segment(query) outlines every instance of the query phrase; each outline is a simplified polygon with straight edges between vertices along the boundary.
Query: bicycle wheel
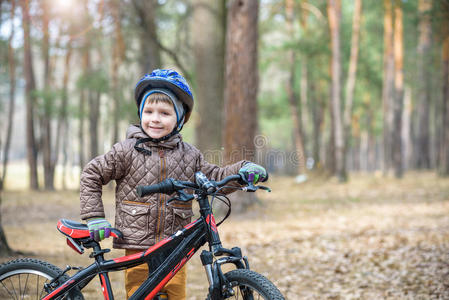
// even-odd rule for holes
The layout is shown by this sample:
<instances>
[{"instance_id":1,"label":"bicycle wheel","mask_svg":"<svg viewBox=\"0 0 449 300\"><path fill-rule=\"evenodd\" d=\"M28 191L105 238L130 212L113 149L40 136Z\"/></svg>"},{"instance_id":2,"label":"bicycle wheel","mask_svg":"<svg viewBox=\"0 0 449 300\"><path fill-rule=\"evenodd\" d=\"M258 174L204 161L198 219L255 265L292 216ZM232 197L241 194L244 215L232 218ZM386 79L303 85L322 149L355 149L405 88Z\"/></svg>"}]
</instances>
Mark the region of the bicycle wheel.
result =
<instances>
[{"instance_id":1,"label":"bicycle wheel","mask_svg":"<svg viewBox=\"0 0 449 300\"><path fill-rule=\"evenodd\" d=\"M44 284L50 282L63 271L50 263L35 259L23 258L10 261L0 265L0 299L40 299L48 294L44 288ZM77 289L73 289L59 299L76 300L83 300L84 298L80 291ZM69 277L65 275L60 277L57 284L58 285L66 281Z\"/></svg>"},{"instance_id":2,"label":"bicycle wheel","mask_svg":"<svg viewBox=\"0 0 449 300\"><path fill-rule=\"evenodd\" d=\"M225 274L224 275L231 284L234 293L235 294L231 296L223 299L238 299L251 300L255 299L276 300L284 300L284 298L280 292L274 284L270 282L267 278L262 275L250 270L246 269L236 269L238 270L233 270ZM210 300L210 297L206 298Z\"/></svg>"}]
</instances>

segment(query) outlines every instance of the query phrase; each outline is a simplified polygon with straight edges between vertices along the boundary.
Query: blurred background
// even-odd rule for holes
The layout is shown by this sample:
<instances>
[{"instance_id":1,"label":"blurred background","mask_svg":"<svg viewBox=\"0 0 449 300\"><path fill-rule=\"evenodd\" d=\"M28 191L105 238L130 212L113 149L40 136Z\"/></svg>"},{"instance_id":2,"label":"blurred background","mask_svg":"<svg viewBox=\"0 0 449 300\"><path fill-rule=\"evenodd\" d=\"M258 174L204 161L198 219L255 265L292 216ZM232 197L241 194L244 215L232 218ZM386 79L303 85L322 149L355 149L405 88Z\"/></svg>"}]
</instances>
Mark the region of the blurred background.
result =
<instances>
[{"instance_id":1,"label":"blurred background","mask_svg":"<svg viewBox=\"0 0 449 300\"><path fill-rule=\"evenodd\" d=\"M429 250L420 248L429 232L435 235L430 252L441 261L448 243L447 212L449 161L449 0L390 0L378 1L342 0L0 0L0 184L4 197L4 221L14 248L22 247L13 237L23 232L16 219L22 208L47 199L53 208L62 205L54 217L64 214L66 207L50 192L56 190L71 201L73 217L77 218L77 193L80 171L90 159L109 150L114 143L124 139L127 126L138 122L133 89L140 77L156 68L173 68L184 75L194 91L195 111L182 132L184 140L197 146L209 161L220 164L247 159L263 164L273 176L272 187L280 186L283 190L274 199L262 197L281 205L277 211L280 220L291 221L285 214L293 208L280 203L296 203L299 215L326 229L312 229L304 234L312 238L311 253L323 248L317 239L334 227L346 233L356 229L347 220L366 210L365 222L353 236L360 236L402 227L406 237L393 233L393 244L408 253L401 245L415 249L419 255ZM310 275L291 271L293 286L283 282L282 291L291 293L292 299L300 295L299 286L308 277L318 279L317 260L310 259ZM413 295L447 295L440 277L429 273L421 280L434 280ZM397 262L410 261L440 267L438 262L392 255ZM376 285L366 297L385 297L388 288ZM333 276L346 276L350 267L335 267L323 284ZM384 249L381 243L368 239L359 249ZM304 250L304 239L289 240L289 246ZM317 211L330 213L327 223L313 217ZM343 264L354 264L361 257L350 253ZM383 273L385 284L403 273ZM370 215L391 218L382 227ZM399 295L407 295L406 283L398 281ZM392 210L380 210L378 201L394 205ZM256 215L270 216L271 203ZM396 222L413 216L418 224ZM332 258L338 246L324 250ZM412 264L405 267L408 273L420 266ZM358 292L367 288L362 285L349 287ZM420 229L425 228L422 239L415 238ZM306 207L311 215L300 213ZM380 278L375 276L367 281L374 282ZM327 290L331 298L337 293ZM273 267L264 265L268 273ZM341 213L345 219L334 218ZM314 293L321 287L313 285ZM348 205L354 212L347 214Z\"/></svg>"},{"instance_id":2,"label":"blurred background","mask_svg":"<svg viewBox=\"0 0 449 300\"><path fill-rule=\"evenodd\" d=\"M1 180L13 187L9 164L28 168L29 182L21 178L23 187L51 189L77 183L72 177L92 158L107 151L114 143L124 138L127 125L138 122L133 90L138 78L156 68L173 68L181 72L194 88L195 114L183 131L184 138L201 149L209 160L221 163L245 157L266 165L271 172L294 175L304 174L309 170L319 170L346 181L348 172L360 171L401 177L406 170L431 169L443 175L449 173L448 66L449 5L447 0L369 1L323 1L276 0L250 1L161 0L9 1L2 0L1 4L0 43Z\"/></svg>"}]
</instances>

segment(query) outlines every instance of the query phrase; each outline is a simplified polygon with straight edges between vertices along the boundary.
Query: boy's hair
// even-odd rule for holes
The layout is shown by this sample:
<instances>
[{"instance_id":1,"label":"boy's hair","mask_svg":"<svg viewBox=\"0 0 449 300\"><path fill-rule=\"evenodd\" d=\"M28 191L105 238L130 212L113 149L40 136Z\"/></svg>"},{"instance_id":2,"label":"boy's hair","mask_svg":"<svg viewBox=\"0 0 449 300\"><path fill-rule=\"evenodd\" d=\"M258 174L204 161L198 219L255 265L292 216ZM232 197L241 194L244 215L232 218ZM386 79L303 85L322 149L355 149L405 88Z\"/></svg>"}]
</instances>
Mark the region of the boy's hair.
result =
<instances>
[{"instance_id":1,"label":"boy's hair","mask_svg":"<svg viewBox=\"0 0 449 300\"><path fill-rule=\"evenodd\" d=\"M168 103L172 105L173 106L172 100L169 97L169 96L163 93L155 92L157 93L154 93L150 94L146 100L146 103L158 103L162 102L163 103Z\"/></svg>"}]
</instances>

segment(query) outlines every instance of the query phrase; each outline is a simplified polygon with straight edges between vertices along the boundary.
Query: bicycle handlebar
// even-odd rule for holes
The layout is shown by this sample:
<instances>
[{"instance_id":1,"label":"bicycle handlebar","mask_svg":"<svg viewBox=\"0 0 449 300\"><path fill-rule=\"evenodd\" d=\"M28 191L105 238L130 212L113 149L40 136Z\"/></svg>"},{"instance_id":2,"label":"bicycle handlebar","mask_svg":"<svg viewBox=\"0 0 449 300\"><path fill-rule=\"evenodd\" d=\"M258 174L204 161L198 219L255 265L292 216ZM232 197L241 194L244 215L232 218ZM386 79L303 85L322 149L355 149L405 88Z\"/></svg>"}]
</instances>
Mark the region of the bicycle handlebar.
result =
<instances>
[{"instance_id":1,"label":"bicycle handlebar","mask_svg":"<svg viewBox=\"0 0 449 300\"><path fill-rule=\"evenodd\" d=\"M170 194L174 192L174 185L173 183L174 179L170 178L168 178L163 181L157 184L145 186L138 186L136 190L139 197L141 197L149 194L158 193Z\"/></svg>"},{"instance_id":2,"label":"bicycle handlebar","mask_svg":"<svg viewBox=\"0 0 449 300\"><path fill-rule=\"evenodd\" d=\"M157 184L145 186L141 185L136 188L137 195L140 197L155 193L162 193L170 195L175 192L186 188L201 189L205 189L205 192L211 193L210 185L205 185L202 181L200 186L196 183L191 182L187 181L179 181L172 178L168 178L163 181ZM241 175L231 175L226 177L222 180L218 182L208 180L208 184L209 183L216 187L221 187L225 185L231 181L241 180ZM202 173L198 177L204 178Z\"/></svg>"}]
</instances>

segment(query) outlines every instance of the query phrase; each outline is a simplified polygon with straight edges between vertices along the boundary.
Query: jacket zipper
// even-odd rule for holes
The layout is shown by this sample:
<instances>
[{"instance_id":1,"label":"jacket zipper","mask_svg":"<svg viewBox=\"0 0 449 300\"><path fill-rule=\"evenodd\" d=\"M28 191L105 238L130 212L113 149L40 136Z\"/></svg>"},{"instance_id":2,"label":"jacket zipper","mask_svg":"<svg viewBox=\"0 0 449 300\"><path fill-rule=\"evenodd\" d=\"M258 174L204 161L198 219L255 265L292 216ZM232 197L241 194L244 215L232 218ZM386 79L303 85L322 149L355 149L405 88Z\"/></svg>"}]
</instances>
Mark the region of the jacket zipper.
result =
<instances>
[{"instance_id":1,"label":"jacket zipper","mask_svg":"<svg viewBox=\"0 0 449 300\"><path fill-rule=\"evenodd\" d=\"M165 200L165 195L163 194L159 194L158 205L157 223L156 236L156 243L160 241L162 239L164 226L163 227L164 220L165 204L164 206ZM159 150L160 164L160 182L164 180L166 176L166 163L164 154L164 150Z\"/></svg>"}]
</instances>

